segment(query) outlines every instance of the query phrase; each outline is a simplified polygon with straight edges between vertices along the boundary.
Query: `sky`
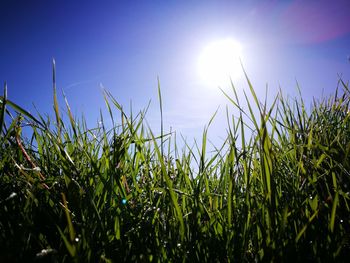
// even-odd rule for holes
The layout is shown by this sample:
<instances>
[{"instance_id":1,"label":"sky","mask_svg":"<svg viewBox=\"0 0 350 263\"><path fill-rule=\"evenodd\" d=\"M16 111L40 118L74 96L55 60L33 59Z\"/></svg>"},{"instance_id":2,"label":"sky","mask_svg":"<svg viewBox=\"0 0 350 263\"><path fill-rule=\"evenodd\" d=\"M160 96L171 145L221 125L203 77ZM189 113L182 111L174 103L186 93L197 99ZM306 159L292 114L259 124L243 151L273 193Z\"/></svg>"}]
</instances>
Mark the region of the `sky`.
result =
<instances>
[{"instance_id":1,"label":"sky","mask_svg":"<svg viewBox=\"0 0 350 263\"><path fill-rule=\"evenodd\" d=\"M90 126L95 127L99 117L99 110L105 108L101 87L107 89L128 112L131 104L134 112L144 109L151 100L147 120L158 133L160 116L157 94L157 78L159 78L162 92L165 130L175 130L189 140L200 137L203 129L218 108L218 112L209 133L214 141L224 137L226 129L225 111L226 105L233 108L218 87L231 94L229 78L216 83L209 81L201 70L200 58L210 45L224 41L234 41L240 45L239 57L260 99L264 99L267 85L267 99L272 100L280 88L286 95L294 96L297 92L297 81L306 102L334 92L340 75L347 82L350 77L350 2L346 0L322 1L302 0L276 1L232 1L88 1L0 0L0 82L7 82L9 99L34 113L33 103L40 112L53 116L52 59L56 60L56 74L58 93L65 92L73 112L77 116L84 114ZM240 68L236 66L233 81L240 98L248 87ZM64 105L60 97L62 109Z\"/></svg>"}]
</instances>

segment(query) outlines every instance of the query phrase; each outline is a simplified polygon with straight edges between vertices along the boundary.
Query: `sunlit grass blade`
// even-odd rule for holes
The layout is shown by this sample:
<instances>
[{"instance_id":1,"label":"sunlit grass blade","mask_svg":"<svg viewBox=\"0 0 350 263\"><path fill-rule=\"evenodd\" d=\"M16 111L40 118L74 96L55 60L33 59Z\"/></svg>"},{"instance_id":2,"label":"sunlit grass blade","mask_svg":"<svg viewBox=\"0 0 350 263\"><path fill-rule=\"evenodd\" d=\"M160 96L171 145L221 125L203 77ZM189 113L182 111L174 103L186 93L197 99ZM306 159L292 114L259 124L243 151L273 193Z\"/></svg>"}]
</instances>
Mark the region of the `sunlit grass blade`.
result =
<instances>
[{"instance_id":1,"label":"sunlit grass blade","mask_svg":"<svg viewBox=\"0 0 350 263\"><path fill-rule=\"evenodd\" d=\"M163 143L164 144L163 136L164 132L163 121L163 107L161 91L160 80L158 76L157 80L157 84L158 84L157 88L158 94L159 103L160 111L160 116L161 134L161 152L162 156L164 156L163 147L164 147Z\"/></svg>"},{"instance_id":2,"label":"sunlit grass blade","mask_svg":"<svg viewBox=\"0 0 350 263\"><path fill-rule=\"evenodd\" d=\"M16 111L24 116L29 118L31 120L37 125L43 126L43 124L29 112L21 107L15 103L8 99L6 99L6 104L12 108Z\"/></svg>"},{"instance_id":3,"label":"sunlit grass blade","mask_svg":"<svg viewBox=\"0 0 350 263\"><path fill-rule=\"evenodd\" d=\"M60 140L61 132L61 120L60 113L57 96L56 81L56 66L55 59L53 59L52 62L53 86L53 96L54 106L54 110L56 117L56 123L57 127L58 137Z\"/></svg>"}]
</instances>

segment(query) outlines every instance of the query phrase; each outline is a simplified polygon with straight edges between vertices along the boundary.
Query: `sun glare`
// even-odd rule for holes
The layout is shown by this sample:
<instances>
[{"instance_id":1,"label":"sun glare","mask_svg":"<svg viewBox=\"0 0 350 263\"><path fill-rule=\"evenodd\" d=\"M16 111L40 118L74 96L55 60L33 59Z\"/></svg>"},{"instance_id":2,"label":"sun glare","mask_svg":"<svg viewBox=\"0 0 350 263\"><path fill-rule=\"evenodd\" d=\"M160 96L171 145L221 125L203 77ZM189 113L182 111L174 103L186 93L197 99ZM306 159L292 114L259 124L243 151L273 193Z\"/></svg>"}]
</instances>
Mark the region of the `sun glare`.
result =
<instances>
[{"instance_id":1,"label":"sun glare","mask_svg":"<svg viewBox=\"0 0 350 263\"><path fill-rule=\"evenodd\" d=\"M229 83L230 78L234 80L239 78L242 74L242 71L240 63L240 59L242 56L242 48L239 42L232 39L226 39L213 42L206 46L201 53L199 57L198 64L198 69L200 77L207 84L216 86L219 85L224 85Z\"/></svg>"}]
</instances>

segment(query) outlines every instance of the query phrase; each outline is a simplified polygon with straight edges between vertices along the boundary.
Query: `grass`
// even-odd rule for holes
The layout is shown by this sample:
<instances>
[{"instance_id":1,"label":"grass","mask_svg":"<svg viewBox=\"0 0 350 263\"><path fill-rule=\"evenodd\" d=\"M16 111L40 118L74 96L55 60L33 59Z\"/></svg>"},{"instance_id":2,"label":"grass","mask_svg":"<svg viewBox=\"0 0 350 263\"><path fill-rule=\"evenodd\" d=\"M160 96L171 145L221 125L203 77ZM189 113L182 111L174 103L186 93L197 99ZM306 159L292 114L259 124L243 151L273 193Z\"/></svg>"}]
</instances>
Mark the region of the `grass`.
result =
<instances>
[{"instance_id":1,"label":"grass","mask_svg":"<svg viewBox=\"0 0 350 263\"><path fill-rule=\"evenodd\" d=\"M54 75L54 120L39 113L36 117L7 98L5 86L0 109L0 262L186 262L318 261L322 262L343 261L350 256L350 112L350 92L347 84L341 80L334 96L313 103L312 108L307 111L301 96L290 101L279 93L270 107L258 100L253 87L247 78L253 100L247 100L247 109L243 109L233 86L233 95L225 94L239 113L235 118L227 114L227 138L210 157L206 156L207 133L209 125L204 129L201 146L178 149L174 133L166 134L162 128L159 137L144 122L146 110L128 115L108 91L103 94L113 127L106 129L103 115L96 128L88 128L84 119L78 119L73 116L66 98L65 115L59 110ZM31 130L24 134L22 128ZM159 96L161 102L160 83Z\"/></svg>"}]
</instances>

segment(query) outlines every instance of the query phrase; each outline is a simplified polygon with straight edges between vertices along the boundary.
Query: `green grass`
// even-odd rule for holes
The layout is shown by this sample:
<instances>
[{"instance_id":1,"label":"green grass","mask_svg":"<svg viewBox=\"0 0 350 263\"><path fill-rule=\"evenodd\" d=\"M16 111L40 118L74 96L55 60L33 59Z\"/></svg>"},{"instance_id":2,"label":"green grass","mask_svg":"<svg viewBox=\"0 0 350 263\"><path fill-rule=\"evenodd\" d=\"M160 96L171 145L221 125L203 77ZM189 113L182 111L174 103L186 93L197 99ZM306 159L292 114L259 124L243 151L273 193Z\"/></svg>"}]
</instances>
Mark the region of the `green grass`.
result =
<instances>
[{"instance_id":1,"label":"green grass","mask_svg":"<svg viewBox=\"0 0 350 263\"><path fill-rule=\"evenodd\" d=\"M103 115L96 128L88 128L85 120L74 117L66 100L65 111L59 111L54 75L54 120L37 113L36 117L8 99L5 86L0 109L0 262L203 262L302 261L344 261L350 254L350 107L350 93L347 84L341 80L334 96L317 102L307 111L301 96L289 101L279 93L270 107L259 101L248 78L249 92L246 96L247 109L243 109L233 86L232 95L224 93L239 113L235 118L227 114L227 138L211 156L207 155L207 135L209 124L204 130L201 145L178 149L174 134L164 132L162 123L160 135L151 130L144 120L146 110L128 115L110 93L105 90L104 95L113 128L106 128ZM160 109L162 114L161 92L159 84Z\"/></svg>"}]
</instances>

